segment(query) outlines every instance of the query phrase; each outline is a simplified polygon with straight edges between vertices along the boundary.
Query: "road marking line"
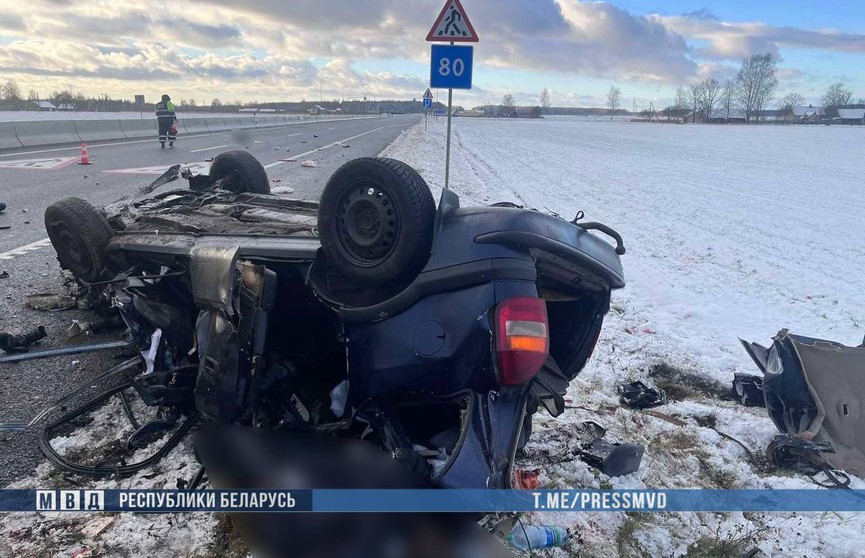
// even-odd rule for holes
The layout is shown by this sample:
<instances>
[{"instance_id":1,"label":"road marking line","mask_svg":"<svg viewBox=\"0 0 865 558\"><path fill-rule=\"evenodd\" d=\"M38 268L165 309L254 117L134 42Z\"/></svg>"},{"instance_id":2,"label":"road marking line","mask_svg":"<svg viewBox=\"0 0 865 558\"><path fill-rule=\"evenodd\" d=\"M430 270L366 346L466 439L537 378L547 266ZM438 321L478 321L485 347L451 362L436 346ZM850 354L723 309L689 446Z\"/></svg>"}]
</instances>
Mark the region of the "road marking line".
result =
<instances>
[{"instance_id":1,"label":"road marking line","mask_svg":"<svg viewBox=\"0 0 865 558\"><path fill-rule=\"evenodd\" d=\"M335 146L341 143L344 143L381 130L388 126L383 126L366 132L328 144L310 151L295 155L292 155L292 158L299 159L303 157ZM269 169L283 164L287 161L279 160L264 166L265 169Z\"/></svg>"},{"instance_id":2,"label":"road marking line","mask_svg":"<svg viewBox=\"0 0 865 558\"><path fill-rule=\"evenodd\" d=\"M285 137L291 137L301 135L301 134L299 131L298 133L289 134L289 135Z\"/></svg>"},{"instance_id":3,"label":"road marking line","mask_svg":"<svg viewBox=\"0 0 865 558\"><path fill-rule=\"evenodd\" d=\"M0 160L0 168L17 169L54 170L68 166L77 161L79 157L74 156L70 157L55 157L43 159L29 159L6 161Z\"/></svg>"},{"instance_id":4,"label":"road marking line","mask_svg":"<svg viewBox=\"0 0 865 558\"><path fill-rule=\"evenodd\" d=\"M220 145L218 146L210 147L193 150L190 151L190 153L194 153L211 150L215 149L219 149L228 147L228 145Z\"/></svg>"},{"instance_id":5,"label":"road marking line","mask_svg":"<svg viewBox=\"0 0 865 558\"><path fill-rule=\"evenodd\" d=\"M80 146L71 146L73 147L54 148L17 153L1 154L0 158L16 156L56 152L61 151L71 151L81 150ZM104 147L127 145L146 143L156 143L156 139L147 139L145 140L138 140L97 144L92 144L88 145L88 149ZM183 138L192 137L203 137L210 136L227 135L227 132L218 132L220 133L192 134L184 134Z\"/></svg>"},{"instance_id":6,"label":"road marking line","mask_svg":"<svg viewBox=\"0 0 865 558\"><path fill-rule=\"evenodd\" d=\"M332 127L328 128L328 130L334 130L335 128L336 127Z\"/></svg>"},{"instance_id":7,"label":"road marking line","mask_svg":"<svg viewBox=\"0 0 865 558\"><path fill-rule=\"evenodd\" d=\"M50 239L46 238L41 240L28 244L0 254L0 260L10 260L14 258L42 248L51 245Z\"/></svg>"}]
</instances>

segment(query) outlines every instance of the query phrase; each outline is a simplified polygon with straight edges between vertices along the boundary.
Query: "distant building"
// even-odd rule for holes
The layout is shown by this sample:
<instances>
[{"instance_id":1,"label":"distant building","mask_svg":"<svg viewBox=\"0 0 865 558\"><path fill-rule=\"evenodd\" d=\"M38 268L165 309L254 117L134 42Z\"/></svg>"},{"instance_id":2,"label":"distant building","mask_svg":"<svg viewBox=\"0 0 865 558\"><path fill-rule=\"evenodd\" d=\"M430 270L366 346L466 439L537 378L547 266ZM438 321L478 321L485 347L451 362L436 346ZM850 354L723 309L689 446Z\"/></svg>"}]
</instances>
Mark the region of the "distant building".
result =
<instances>
[{"instance_id":1,"label":"distant building","mask_svg":"<svg viewBox=\"0 0 865 558\"><path fill-rule=\"evenodd\" d=\"M812 105L805 106L801 105L792 107L792 113L795 122L802 123L816 123L820 121L824 118L824 111L822 107L815 107Z\"/></svg>"},{"instance_id":2,"label":"distant building","mask_svg":"<svg viewBox=\"0 0 865 558\"><path fill-rule=\"evenodd\" d=\"M784 111L777 109L765 109L756 112L755 114L752 114L752 119L757 121L768 122L779 122L785 120L785 116Z\"/></svg>"},{"instance_id":3,"label":"distant building","mask_svg":"<svg viewBox=\"0 0 865 558\"><path fill-rule=\"evenodd\" d=\"M862 125L865 121L865 108L837 108L838 118L833 120L833 122L838 122L842 124L855 124Z\"/></svg>"},{"instance_id":4,"label":"distant building","mask_svg":"<svg viewBox=\"0 0 865 558\"><path fill-rule=\"evenodd\" d=\"M732 108L728 111L723 108L716 108L711 113L709 120L712 123L742 123L746 122L746 115L744 110L736 108Z\"/></svg>"},{"instance_id":5,"label":"distant building","mask_svg":"<svg viewBox=\"0 0 865 558\"><path fill-rule=\"evenodd\" d=\"M49 101L36 101L38 111L54 111L58 109L54 104Z\"/></svg>"}]
</instances>

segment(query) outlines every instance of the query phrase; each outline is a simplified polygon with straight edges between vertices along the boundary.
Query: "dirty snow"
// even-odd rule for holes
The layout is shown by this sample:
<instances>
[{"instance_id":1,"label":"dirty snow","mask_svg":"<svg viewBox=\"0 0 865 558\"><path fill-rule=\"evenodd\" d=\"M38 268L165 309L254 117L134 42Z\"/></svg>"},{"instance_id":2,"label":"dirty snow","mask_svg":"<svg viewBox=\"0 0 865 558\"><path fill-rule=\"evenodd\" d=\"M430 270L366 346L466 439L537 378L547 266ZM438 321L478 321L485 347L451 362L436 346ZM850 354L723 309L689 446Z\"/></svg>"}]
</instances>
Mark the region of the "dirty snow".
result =
<instances>
[{"instance_id":1,"label":"dirty snow","mask_svg":"<svg viewBox=\"0 0 865 558\"><path fill-rule=\"evenodd\" d=\"M214 533L217 523L216 514L198 513L149 515L131 513L95 515L91 513L37 512L0 514L0 556L68 558L81 548L88 549L82 557L100 556L213 557ZM47 462L38 467L34 476L8 485L8 489L86 488L101 489L178 489L178 481L191 481L200 467L194 457L190 439L188 437L154 466L123 479L90 479L68 476ZM90 414L94 420L70 436L58 436L52 440L52 446L62 455L92 454L95 448L102 448L111 441L128 437L133 431L123 412L119 398L114 397L103 407ZM132 410L142 423L154 414L154 409L148 408L138 398L131 398ZM167 435L134 454L134 462L143 460L157 450L167 440ZM97 526L97 518L115 517L113 522Z\"/></svg>"},{"instance_id":2,"label":"dirty snow","mask_svg":"<svg viewBox=\"0 0 865 558\"><path fill-rule=\"evenodd\" d=\"M861 294L861 270L865 268L865 204L860 191L865 159L850 156L852 146L863 143L863 129L849 127L715 126L654 125L619 122L588 122L564 118L529 121L454 119L450 183L464 205L511 201L572 218L578 210L617 229L624 237L627 253L623 258L628 287L616 292L596 354L569 390L573 407L557 418L537 414L524 468L541 467L541 487L694 488L815 488L805 476L767 470L764 451L777 430L763 411L717 398L729 387L735 372L759 373L738 343L737 336L766 344L782 326L803 334L859 345L865 332L865 298ZM566 548L553 551L555 556L709 556L736 555L758 546L769 556L860 556L865 530L865 514L837 513L623 514L537 513L529 521L570 527L575 536ZM550 435L569 424L594 419L608 428L611 439L646 444L642 468L635 474L610 480L577 460L558 463L542 454L563 457L565 443ZM382 154L414 165L437 193L444 184L444 119L407 130ZM668 420L619 407L613 386L625 380L640 379L654 383L648 372L658 363L673 366L672 384L698 385L659 409ZM718 433L730 435L748 448L749 452ZM863 488L865 483L854 477L852 487Z\"/></svg>"}]
</instances>

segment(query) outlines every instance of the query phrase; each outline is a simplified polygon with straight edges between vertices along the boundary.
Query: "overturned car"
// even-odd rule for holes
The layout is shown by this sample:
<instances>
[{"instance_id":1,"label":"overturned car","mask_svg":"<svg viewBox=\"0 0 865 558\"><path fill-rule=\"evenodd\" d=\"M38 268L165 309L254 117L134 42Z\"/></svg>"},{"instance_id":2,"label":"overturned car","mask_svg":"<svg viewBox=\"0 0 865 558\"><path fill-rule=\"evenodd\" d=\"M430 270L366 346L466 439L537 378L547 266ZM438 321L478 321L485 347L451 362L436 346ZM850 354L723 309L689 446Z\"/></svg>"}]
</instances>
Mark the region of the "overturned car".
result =
<instances>
[{"instance_id":1,"label":"overturned car","mask_svg":"<svg viewBox=\"0 0 865 558\"><path fill-rule=\"evenodd\" d=\"M62 267L72 272L98 307L121 316L139 356L109 372L125 375L127 382L106 395L133 387L147 405L160 408L159 421L142 425L134 436L138 445L155 432L175 427L174 440L201 420L243 428L289 431L317 437L361 439L381 449L427 485L458 488L511 488L514 455L530 436L532 414L542 406L555 415L563 411L565 390L593 353L613 290L624 286L621 236L603 224L561 218L509 204L462 208L455 193L445 190L437 207L424 178L402 161L380 158L357 158L340 167L328 181L319 204L270 196L267 173L249 153L238 151L218 155L209 175L187 176L190 187L167 190L164 183L143 196L100 210L77 198L64 199L47 208L44 221ZM77 466L55 452L44 436L43 449L55 463L78 472L106 474L132 472L138 465ZM616 241L613 245L591 231L599 231Z\"/></svg>"}]
</instances>

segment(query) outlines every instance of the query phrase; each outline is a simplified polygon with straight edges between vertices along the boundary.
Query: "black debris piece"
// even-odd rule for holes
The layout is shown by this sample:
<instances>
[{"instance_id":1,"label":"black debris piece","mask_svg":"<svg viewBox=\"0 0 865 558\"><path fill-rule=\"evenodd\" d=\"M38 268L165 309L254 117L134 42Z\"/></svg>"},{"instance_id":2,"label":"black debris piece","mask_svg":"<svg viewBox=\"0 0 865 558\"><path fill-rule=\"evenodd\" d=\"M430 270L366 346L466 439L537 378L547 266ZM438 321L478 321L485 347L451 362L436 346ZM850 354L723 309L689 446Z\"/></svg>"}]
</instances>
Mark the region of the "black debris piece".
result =
<instances>
[{"instance_id":1,"label":"black debris piece","mask_svg":"<svg viewBox=\"0 0 865 558\"><path fill-rule=\"evenodd\" d=\"M662 405L667 402L666 393L662 390L660 390L646 386L641 380L618 385L616 389L620 396L620 403L631 408L638 409L642 409L654 407Z\"/></svg>"},{"instance_id":2,"label":"black debris piece","mask_svg":"<svg viewBox=\"0 0 865 558\"><path fill-rule=\"evenodd\" d=\"M152 192L157 188L163 185L176 180L180 178L180 171L181 165L177 164L172 166L150 184L139 189L139 194L148 194Z\"/></svg>"},{"instance_id":3,"label":"black debris piece","mask_svg":"<svg viewBox=\"0 0 865 558\"><path fill-rule=\"evenodd\" d=\"M6 208L6 204L4 202L0 202L0 212L4 211Z\"/></svg>"},{"instance_id":4,"label":"black debris piece","mask_svg":"<svg viewBox=\"0 0 865 558\"><path fill-rule=\"evenodd\" d=\"M639 468L644 451L644 447L638 444L626 443L612 443L604 439L606 431L601 425L592 421L588 421L579 425L579 436L580 444L574 453L591 466L596 468L606 475L612 477L624 475L636 472Z\"/></svg>"},{"instance_id":5,"label":"black debris piece","mask_svg":"<svg viewBox=\"0 0 865 558\"><path fill-rule=\"evenodd\" d=\"M4 332L0 332L0 349L7 353L23 353L28 351L30 346L47 336L45 328L41 325L28 332L20 334L12 334Z\"/></svg>"},{"instance_id":6,"label":"black debris piece","mask_svg":"<svg viewBox=\"0 0 865 558\"><path fill-rule=\"evenodd\" d=\"M644 447L638 444L628 443L611 443L601 439L578 451L581 458L588 464L596 468L609 477L616 477L636 472L639 468L644 451Z\"/></svg>"},{"instance_id":7,"label":"black debris piece","mask_svg":"<svg viewBox=\"0 0 865 558\"><path fill-rule=\"evenodd\" d=\"M770 464L778 468L793 470L808 475L815 484L827 488L848 488L850 481L849 476L843 472L832 467L823 455L836 453L831 444L824 442L816 442L807 440L787 434L778 434L767 447L767 457ZM814 477L822 472L826 477L828 481L819 481Z\"/></svg>"},{"instance_id":8,"label":"black debris piece","mask_svg":"<svg viewBox=\"0 0 865 558\"><path fill-rule=\"evenodd\" d=\"M763 390L763 378L759 376L739 373L735 373L732 388L733 394L743 405L753 407L765 407L765 398Z\"/></svg>"},{"instance_id":9,"label":"black debris piece","mask_svg":"<svg viewBox=\"0 0 865 558\"><path fill-rule=\"evenodd\" d=\"M3 271L1 272L0 273L0 279L2 279L9 278L10 276L7 271Z\"/></svg>"}]
</instances>

